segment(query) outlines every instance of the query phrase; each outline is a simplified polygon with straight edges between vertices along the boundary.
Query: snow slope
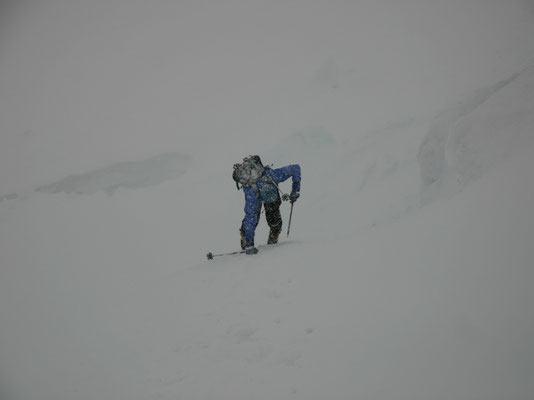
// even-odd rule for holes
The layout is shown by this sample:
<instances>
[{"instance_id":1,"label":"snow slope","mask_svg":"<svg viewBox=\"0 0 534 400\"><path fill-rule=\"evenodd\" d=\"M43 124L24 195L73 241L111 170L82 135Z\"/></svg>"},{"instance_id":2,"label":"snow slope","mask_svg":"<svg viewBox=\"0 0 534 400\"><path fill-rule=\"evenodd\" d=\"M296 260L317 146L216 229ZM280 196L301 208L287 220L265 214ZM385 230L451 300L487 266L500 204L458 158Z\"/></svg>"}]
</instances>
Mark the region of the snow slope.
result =
<instances>
[{"instance_id":1,"label":"snow slope","mask_svg":"<svg viewBox=\"0 0 534 400\"><path fill-rule=\"evenodd\" d=\"M528 0L288 1L216 1L175 2L50 0L4 3L0 29L0 400L183 399L531 399L534 388L534 274L532 266L534 142L534 8ZM285 237L289 207L283 204L284 232L278 246L261 246L258 256L235 256L206 261L204 253L236 250L244 200L230 178L232 164L253 152L277 166L298 162L303 171L302 196L295 205L290 237ZM265 243L268 230L263 219L257 231L257 244Z\"/></svg>"}]
</instances>

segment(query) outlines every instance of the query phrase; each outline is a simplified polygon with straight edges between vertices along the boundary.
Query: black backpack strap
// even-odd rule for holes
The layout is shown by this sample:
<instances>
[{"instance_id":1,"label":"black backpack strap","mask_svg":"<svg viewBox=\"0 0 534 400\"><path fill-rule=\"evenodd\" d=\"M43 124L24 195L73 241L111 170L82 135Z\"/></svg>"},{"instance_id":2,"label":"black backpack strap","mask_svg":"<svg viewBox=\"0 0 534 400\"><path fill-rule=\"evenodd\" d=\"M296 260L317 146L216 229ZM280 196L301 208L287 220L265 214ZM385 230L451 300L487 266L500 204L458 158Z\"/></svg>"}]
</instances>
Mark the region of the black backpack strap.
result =
<instances>
[{"instance_id":1,"label":"black backpack strap","mask_svg":"<svg viewBox=\"0 0 534 400\"><path fill-rule=\"evenodd\" d=\"M263 176L266 176L274 185L278 190L278 184L270 175L266 174Z\"/></svg>"},{"instance_id":2,"label":"black backpack strap","mask_svg":"<svg viewBox=\"0 0 534 400\"><path fill-rule=\"evenodd\" d=\"M261 197L259 189L256 183L252 184L251 187L252 187L254 192L259 200L261 200Z\"/></svg>"}]
</instances>

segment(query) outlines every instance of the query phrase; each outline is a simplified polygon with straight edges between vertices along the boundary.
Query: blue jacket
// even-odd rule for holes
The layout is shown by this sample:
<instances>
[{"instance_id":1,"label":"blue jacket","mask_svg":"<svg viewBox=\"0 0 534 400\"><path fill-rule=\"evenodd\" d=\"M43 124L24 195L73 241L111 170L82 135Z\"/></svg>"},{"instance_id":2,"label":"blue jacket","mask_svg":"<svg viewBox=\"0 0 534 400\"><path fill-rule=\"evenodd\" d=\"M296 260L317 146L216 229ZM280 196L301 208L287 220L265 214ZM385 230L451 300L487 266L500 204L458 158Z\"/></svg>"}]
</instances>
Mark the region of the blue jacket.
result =
<instances>
[{"instance_id":1,"label":"blue jacket","mask_svg":"<svg viewBox=\"0 0 534 400\"><path fill-rule=\"evenodd\" d=\"M245 194L245 215L242 226L243 227L247 246L254 246L254 239L255 231L260 213L261 205L261 201L256 192L252 186L244 186L243 190ZM291 177L292 179L292 190L300 191L301 171L300 166L296 164L276 169L265 168L265 174L271 177L277 184L285 181ZM258 189L261 189L264 183L265 178L263 178L257 182Z\"/></svg>"}]
</instances>

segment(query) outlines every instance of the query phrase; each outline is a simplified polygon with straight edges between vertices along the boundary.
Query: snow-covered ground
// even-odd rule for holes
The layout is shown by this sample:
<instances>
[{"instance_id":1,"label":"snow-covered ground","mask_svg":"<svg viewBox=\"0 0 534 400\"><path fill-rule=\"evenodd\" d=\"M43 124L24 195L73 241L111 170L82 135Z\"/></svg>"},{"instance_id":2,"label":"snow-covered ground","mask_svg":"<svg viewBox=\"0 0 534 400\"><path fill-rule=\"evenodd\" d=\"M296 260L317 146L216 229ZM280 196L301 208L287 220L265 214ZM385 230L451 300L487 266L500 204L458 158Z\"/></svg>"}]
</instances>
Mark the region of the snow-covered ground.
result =
<instances>
[{"instance_id":1,"label":"snow-covered ground","mask_svg":"<svg viewBox=\"0 0 534 400\"><path fill-rule=\"evenodd\" d=\"M495 399L530 400L534 391L534 153L534 4L529 0L466 0L252 1L31 0L0 2L0 400L343 399ZM284 230L278 246L264 246L268 231L263 217L256 234L261 253L205 260L205 253L237 250L244 200L231 178L232 165L251 153L276 167L299 162L303 174L301 199L295 204L290 236L285 234L290 206L283 204Z\"/></svg>"}]
</instances>

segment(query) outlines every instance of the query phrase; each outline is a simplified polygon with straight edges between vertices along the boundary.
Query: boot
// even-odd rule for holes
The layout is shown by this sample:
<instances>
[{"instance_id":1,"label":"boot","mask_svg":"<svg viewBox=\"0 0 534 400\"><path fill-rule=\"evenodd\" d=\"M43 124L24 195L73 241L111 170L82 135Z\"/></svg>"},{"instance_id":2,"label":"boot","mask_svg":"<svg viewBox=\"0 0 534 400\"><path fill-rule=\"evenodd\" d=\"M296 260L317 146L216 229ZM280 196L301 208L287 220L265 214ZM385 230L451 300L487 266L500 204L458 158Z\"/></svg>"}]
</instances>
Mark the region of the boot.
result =
<instances>
[{"instance_id":1,"label":"boot","mask_svg":"<svg viewBox=\"0 0 534 400\"><path fill-rule=\"evenodd\" d=\"M241 238L240 241L241 249L244 250L246 249L246 241L245 234L243 229L240 229L240 234Z\"/></svg>"},{"instance_id":2,"label":"boot","mask_svg":"<svg viewBox=\"0 0 534 400\"><path fill-rule=\"evenodd\" d=\"M280 234L280 231L276 232L273 232L271 229L270 232L268 239L268 244L275 244L279 241L278 240Z\"/></svg>"},{"instance_id":3,"label":"boot","mask_svg":"<svg viewBox=\"0 0 534 400\"><path fill-rule=\"evenodd\" d=\"M254 255L258 253L258 249L256 247L252 246L245 248L245 253L248 255Z\"/></svg>"}]
</instances>

